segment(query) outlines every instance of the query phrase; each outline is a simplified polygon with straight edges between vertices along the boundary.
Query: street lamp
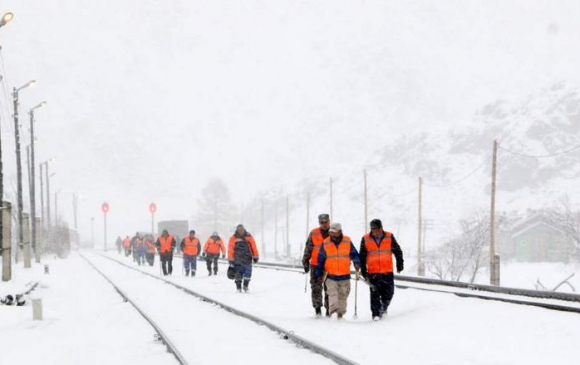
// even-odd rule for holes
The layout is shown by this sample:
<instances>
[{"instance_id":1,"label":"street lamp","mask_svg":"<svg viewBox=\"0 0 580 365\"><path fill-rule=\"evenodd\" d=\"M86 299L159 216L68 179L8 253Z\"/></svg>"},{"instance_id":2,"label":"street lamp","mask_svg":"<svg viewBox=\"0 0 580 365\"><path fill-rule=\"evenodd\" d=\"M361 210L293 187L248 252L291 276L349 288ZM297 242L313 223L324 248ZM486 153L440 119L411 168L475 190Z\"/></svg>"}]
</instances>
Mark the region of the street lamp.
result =
<instances>
[{"instance_id":1,"label":"street lamp","mask_svg":"<svg viewBox=\"0 0 580 365\"><path fill-rule=\"evenodd\" d=\"M39 108L44 106L48 103L44 101L31 108L29 113L30 117L30 136L31 142L30 157L31 161L30 168L31 195L30 197L31 211L32 231L31 239L32 243L32 247L36 255L36 225L35 221L36 217L35 198L35 160L34 147L35 143L34 130L34 111Z\"/></svg>"},{"instance_id":2,"label":"street lamp","mask_svg":"<svg viewBox=\"0 0 580 365\"><path fill-rule=\"evenodd\" d=\"M22 172L21 151L20 134L19 113L18 109L19 103L19 91L31 86L35 86L36 80L32 80L17 88L15 86L13 90L14 120L15 129L14 127L16 150L17 180L17 205L18 227L18 237L19 247L22 248L23 242L23 232L22 221L23 205L22 182Z\"/></svg>"},{"instance_id":3,"label":"street lamp","mask_svg":"<svg viewBox=\"0 0 580 365\"><path fill-rule=\"evenodd\" d=\"M4 26L10 22L13 19L14 15L13 13L9 12L8 12L4 14L0 20L0 28Z\"/></svg>"}]
</instances>

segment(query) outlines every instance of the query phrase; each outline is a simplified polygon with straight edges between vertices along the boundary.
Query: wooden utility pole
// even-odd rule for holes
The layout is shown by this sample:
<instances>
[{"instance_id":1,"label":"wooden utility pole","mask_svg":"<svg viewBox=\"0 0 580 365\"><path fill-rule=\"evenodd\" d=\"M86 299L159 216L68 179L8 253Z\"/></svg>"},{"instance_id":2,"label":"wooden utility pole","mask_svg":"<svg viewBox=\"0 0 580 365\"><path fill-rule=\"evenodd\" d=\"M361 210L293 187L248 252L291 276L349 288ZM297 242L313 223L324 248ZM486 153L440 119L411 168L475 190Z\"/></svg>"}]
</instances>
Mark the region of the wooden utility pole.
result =
<instances>
[{"instance_id":1,"label":"wooden utility pole","mask_svg":"<svg viewBox=\"0 0 580 365\"><path fill-rule=\"evenodd\" d=\"M309 230L310 210L310 192L307 193L306 208L306 237L308 237L310 230ZM303 249L302 242L301 240L300 247L300 252L302 255Z\"/></svg>"},{"instance_id":2,"label":"wooden utility pole","mask_svg":"<svg viewBox=\"0 0 580 365\"><path fill-rule=\"evenodd\" d=\"M265 227L264 222L265 218L264 199L262 199L261 202L261 226L262 250L262 254L265 258L266 256L266 252L265 235L264 230L265 232Z\"/></svg>"},{"instance_id":3,"label":"wooden utility pole","mask_svg":"<svg viewBox=\"0 0 580 365\"><path fill-rule=\"evenodd\" d=\"M330 201L330 211L329 213L330 217L331 222L333 218L333 181L331 177L330 176L329 183Z\"/></svg>"},{"instance_id":4,"label":"wooden utility pole","mask_svg":"<svg viewBox=\"0 0 580 365\"><path fill-rule=\"evenodd\" d=\"M2 237L1 247L2 255L2 281L6 282L11 280L12 271L11 252L11 231L12 233L11 224L12 220L11 213L11 202L3 202L3 208L1 212L2 225L1 228L3 232Z\"/></svg>"},{"instance_id":5,"label":"wooden utility pole","mask_svg":"<svg viewBox=\"0 0 580 365\"><path fill-rule=\"evenodd\" d=\"M491 198L490 221L490 246L489 250L490 254L490 284L492 285L499 286L500 281L499 272L499 256L496 256L495 237L495 209L496 189L497 167L497 152L498 144L496 140L494 140L493 145L492 175L491 190Z\"/></svg>"},{"instance_id":6,"label":"wooden utility pole","mask_svg":"<svg viewBox=\"0 0 580 365\"><path fill-rule=\"evenodd\" d=\"M286 254L288 258L291 256L291 248L289 238L289 198L287 195L286 200L286 246Z\"/></svg>"},{"instance_id":7,"label":"wooden utility pole","mask_svg":"<svg viewBox=\"0 0 580 365\"><path fill-rule=\"evenodd\" d=\"M277 243L278 223L278 202L276 199L275 208L275 217L274 242L274 260L276 260L277 256Z\"/></svg>"},{"instance_id":8,"label":"wooden utility pole","mask_svg":"<svg viewBox=\"0 0 580 365\"><path fill-rule=\"evenodd\" d=\"M367 179L367 172L365 168L364 173L364 232L368 232L369 225L368 216L368 200Z\"/></svg>"},{"instance_id":9,"label":"wooden utility pole","mask_svg":"<svg viewBox=\"0 0 580 365\"><path fill-rule=\"evenodd\" d=\"M417 276L425 276L425 268L422 259L422 177L419 177L418 200L418 239L417 262Z\"/></svg>"}]
</instances>

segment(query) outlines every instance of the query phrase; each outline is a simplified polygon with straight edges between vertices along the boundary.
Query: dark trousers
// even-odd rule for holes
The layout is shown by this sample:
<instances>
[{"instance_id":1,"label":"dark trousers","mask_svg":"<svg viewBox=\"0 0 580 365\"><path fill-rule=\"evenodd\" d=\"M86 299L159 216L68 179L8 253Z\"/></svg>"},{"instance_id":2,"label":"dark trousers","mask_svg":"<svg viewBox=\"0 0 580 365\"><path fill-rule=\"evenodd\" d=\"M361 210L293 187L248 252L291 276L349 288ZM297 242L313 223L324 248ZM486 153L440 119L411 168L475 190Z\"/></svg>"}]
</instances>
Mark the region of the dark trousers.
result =
<instances>
[{"instance_id":1,"label":"dark trousers","mask_svg":"<svg viewBox=\"0 0 580 365\"><path fill-rule=\"evenodd\" d=\"M382 316L387 311L394 294L394 277L392 273L387 274L370 274L368 275L370 290L370 296L372 316Z\"/></svg>"},{"instance_id":2,"label":"dark trousers","mask_svg":"<svg viewBox=\"0 0 580 365\"><path fill-rule=\"evenodd\" d=\"M173 270L172 263L173 256L172 252L167 252L163 253L160 253L160 258L162 267L163 275L171 275Z\"/></svg>"},{"instance_id":3,"label":"dark trousers","mask_svg":"<svg viewBox=\"0 0 580 365\"><path fill-rule=\"evenodd\" d=\"M328 295L327 292L326 283L321 283L317 277L316 277L314 268L311 268L310 273L310 280L311 290L312 304L314 308L321 308L323 305L328 311L329 305ZM323 291L324 293L324 302L323 299Z\"/></svg>"},{"instance_id":4,"label":"dark trousers","mask_svg":"<svg viewBox=\"0 0 580 365\"><path fill-rule=\"evenodd\" d=\"M195 276L196 269L197 265L197 256L183 254L183 262L186 276L189 275L189 274L191 270L191 276Z\"/></svg>"},{"instance_id":5,"label":"dark trousers","mask_svg":"<svg viewBox=\"0 0 580 365\"><path fill-rule=\"evenodd\" d=\"M234 280L238 289L241 289L242 282L243 282L243 286L247 289L252 275L252 264L235 264L234 268L235 270L235 276Z\"/></svg>"},{"instance_id":6,"label":"dark trousers","mask_svg":"<svg viewBox=\"0 0 580 365\"><path fill-rule=\"evenodd\" d=\"M154 264L155 253L146 253L146 260L149 265L149 266L153 266Z\"/></svg>"},{"instance_id":7,"label":"dark trousers","mask_svg":"<svg viewBox=\"0 0 580 365\"><path fill-rule=\"evenodd\" d=\"M211 274L212 270L212 264L213 266L213 273L217 275L218 269L218 265L219 253L217 254L208 253L206 257L206 263L208 272Z\"/></svg>"}]
</instances>

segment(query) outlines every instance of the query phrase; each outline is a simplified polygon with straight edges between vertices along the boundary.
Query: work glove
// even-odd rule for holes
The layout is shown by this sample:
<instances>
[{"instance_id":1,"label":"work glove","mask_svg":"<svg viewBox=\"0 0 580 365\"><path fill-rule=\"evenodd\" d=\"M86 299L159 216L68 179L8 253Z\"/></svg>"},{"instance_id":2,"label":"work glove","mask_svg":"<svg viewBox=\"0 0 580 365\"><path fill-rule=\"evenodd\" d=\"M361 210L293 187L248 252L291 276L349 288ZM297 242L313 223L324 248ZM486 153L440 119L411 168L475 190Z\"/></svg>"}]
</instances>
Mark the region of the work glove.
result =
<instances>
[{"instance_id":1,"label":"work glove","mask_svg":"<svg viewBox=\"0 0 580 365\"><path fill-rule=\"evenodd\" d=\"M204 253L206 252L202 253L202 257L206 257L206 253Z\"/></svg>"},{"instance_id":2,"label":"work glove","mask_svg":"<svg viewBox=\"0 0 580 365\"><path fill-rule=\"evenodd\" d=\"M368 274L366 273L361 273L361 275L363 279L365 282L368 281Z\"/></svg>"},{"instance_id":3,"label":"work glove","mask_svg":"<svg viewBox=\"0 0 580 365\"><path fill-rule=\"evenodd\" d=\"M254 258L253 259L253 263L256 264L258 263L259 259L258 257Z\"/></svg>"},{"instance_id":4,"label":"work glove","mask_svg":"<svg viewBox=\"0 0 580 365\"><path fill-rule=\"evenodd\" d=\"M319 283L323 283L324 281L324 276L321 276L317 278L317 279Z\"/></svg>"},{"instance_id":5,"label":"work glove","mask_svg":"<svg viewBox=\"0 0 580 365\"><path fill-rule=\"evenodd\" d=\"M403 271L404 269L404 265L401 261L401 263L397 262L397 273L399 273Z\"/></svg>"},{"instance_id":6,"label":"work glove","mask_svg":"<svg viewBox=\"0 0 580 365\"><path fill-rule=\"evenodd\" d=\"M229 266L232 267L234 266L234 261L229 260L231 261L229 261Z\"/></svg>"},{"instance_id":7,"label":"work glove","mask_svg":"<svg viewBox=\"0 0 580 365\"><path fill-rule=\"evenodd\" d=\"M310 270L310 264L308 262L304 262L303 265L305 274L306 272L307 274Z\"/></svg>"},{"instance_id":8,"label":"work glove","mask_svg":"<svg viewBox=\"0 0 580 365\"><path fill-rule=\"evenodd\" d=\"M225 259L225 254L222 254L222 259Z\"/></svg>"}]
</instances>

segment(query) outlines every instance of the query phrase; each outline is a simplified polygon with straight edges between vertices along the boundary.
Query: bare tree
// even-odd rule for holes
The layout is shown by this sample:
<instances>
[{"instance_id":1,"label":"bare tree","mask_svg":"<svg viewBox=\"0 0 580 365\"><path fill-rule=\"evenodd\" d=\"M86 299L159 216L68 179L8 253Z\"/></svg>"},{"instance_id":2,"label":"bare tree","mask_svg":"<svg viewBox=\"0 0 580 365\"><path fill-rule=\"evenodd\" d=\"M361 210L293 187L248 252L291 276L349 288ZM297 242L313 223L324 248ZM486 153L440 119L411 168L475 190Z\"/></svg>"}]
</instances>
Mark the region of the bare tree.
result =
<instances>
[{"instance_id":1,"label":"bare tree","mask_svg":"<svg viewBox=\"0 0 580 365\"><path fill-rule=\"evenodd\" d=\"M213 231L217 231L224 238L232 232L239 219L239 214L237 209L232 203L229 189L225 182L216 178L210 181L202 191L202 196L198 201L198 209L193 221L193 225L197 232L203 235L210 235Z\"/></svg>"},{"instance_id":2,"label":"bare tree","mask_svg":"<svg viewBox=\"0 0 580 365\"><path fill-rule=\"evenodd\" d=\"M566 253L571 257L575 257L576 261L580 260L580 213L572 211L569 197L566 194L555 207L546 211L546 217L550 223L564 231L565 239L573 244Z\"/></svg>"}]
</instances>

